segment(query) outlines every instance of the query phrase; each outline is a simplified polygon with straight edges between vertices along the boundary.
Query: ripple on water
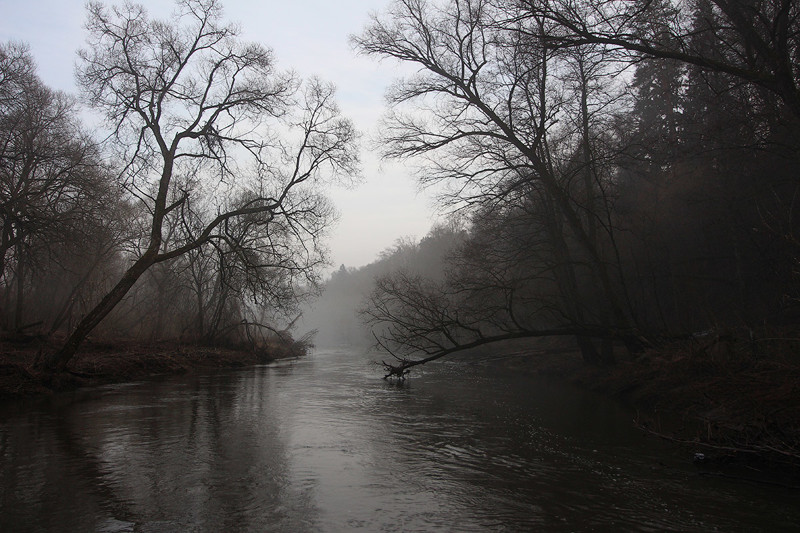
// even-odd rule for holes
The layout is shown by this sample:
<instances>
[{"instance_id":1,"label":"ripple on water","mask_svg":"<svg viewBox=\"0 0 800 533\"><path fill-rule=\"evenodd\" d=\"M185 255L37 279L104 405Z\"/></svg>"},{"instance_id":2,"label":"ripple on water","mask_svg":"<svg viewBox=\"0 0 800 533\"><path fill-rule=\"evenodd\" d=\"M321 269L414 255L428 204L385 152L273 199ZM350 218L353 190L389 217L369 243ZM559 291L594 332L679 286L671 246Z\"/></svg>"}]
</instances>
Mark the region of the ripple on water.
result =
<instances>
[{"instance_id":1,"label":"ripple on water","mask_svg":"<svg viewBox=\"0 0 800 533\"><path fill-rule=\"evenodd\" d=\"M631 414L608 402L568 388L502 373L502 369L451 362L424 367L401 386L383 381L379 370L369 362L380 357L337 351L242 371L101 389L71 402L3 413L0 426L0 531L16 531L14 524L31 524L33 530L158 531L548 531L617 530L638 531L781 530L800 521L800 512L791 496L700 479L661 449L630 429Z\"/></svg>"}]
</instances>

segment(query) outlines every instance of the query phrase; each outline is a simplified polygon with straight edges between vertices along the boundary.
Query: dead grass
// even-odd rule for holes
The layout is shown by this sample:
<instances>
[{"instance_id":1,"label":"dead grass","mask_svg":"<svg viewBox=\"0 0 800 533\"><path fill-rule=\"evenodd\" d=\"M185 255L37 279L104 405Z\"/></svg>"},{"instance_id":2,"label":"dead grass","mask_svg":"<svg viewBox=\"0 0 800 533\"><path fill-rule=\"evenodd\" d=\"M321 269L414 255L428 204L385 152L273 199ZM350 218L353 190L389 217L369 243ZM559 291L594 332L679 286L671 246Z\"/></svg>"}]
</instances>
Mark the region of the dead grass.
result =
<instances>
[{"instance_id":1,"label":"dead grass","mask_svg":"<svg viewBox=\"0 0 800 533\"><path fill-rule=\"evenodd\" d=\"M265 345L249 350L243 346L222 347L170 342L147 343L127 341L117 341L87 342L69 365L69 372L47 380L47 385L35 369L35 363L40 353L58 349L59 339L26 338L0 341L0 397L15 397L47 393L109 383L132 381L163 375L172 375L227 368L251 366L276 359L303 355L303 347L290 342Z\"/></svg>"},{"instance_id":2,"label":"dead grass","mask_svg":"<svg viewBox=\"0 0 800 533\"><path fill-rule=\"evenodd\" d=\"M620 397L656 418L662 413L677 415L684 423L681 434L669 437L706 448L716 459L724 461L760 461L800 471L800 359L795 341L790 339L781 343L771 342L768 346L749 339L722 337L701 343L695 340L673 343L651 351L636 360L624 362L609 372L589 371L579 378L584 384Z\"/></svg>"}]
</instances>

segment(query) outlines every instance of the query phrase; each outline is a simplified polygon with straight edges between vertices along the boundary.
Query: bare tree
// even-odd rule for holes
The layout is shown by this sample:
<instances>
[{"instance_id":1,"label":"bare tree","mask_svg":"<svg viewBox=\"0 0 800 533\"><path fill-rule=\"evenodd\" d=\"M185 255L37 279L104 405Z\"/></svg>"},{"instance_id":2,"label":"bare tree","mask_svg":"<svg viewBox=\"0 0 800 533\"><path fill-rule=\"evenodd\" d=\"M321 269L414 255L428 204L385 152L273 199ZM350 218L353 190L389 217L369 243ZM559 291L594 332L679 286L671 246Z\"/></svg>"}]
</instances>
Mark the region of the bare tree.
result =
<instances>
[{"instance_id":1,"label":"bare tree","mask_svg":"<svg viewBox=\"0 0 800 533\"><path fill-rule=\"evenodd\" d=\"M214 249L186 255L188 282L197 298L196 323L200 337L212 340L222 331L229 331L234 323L243 327L242 316L271 316L273 323L291 321L298 311L297 304L319 284L318 268L324 261L319 242L324 233L324 224L331 216L331 209L326 200L317 194L309 194L288 200L284 207L284 216L267 221L258 216L245 216L232 220L220 230L224 238L214 241ZM183 222L197 228L205 226L203 210L194 209L192 213L183 212ZM231 313L225 310L231 305L236 305L240 313ZM250 313L254 309L258 309L260 313ZM183 229L191 234L190 227Z\"/></svg>"},{"instance_id":2,"label":"bare tree","mask_svg":"<svg viewBox=\"0 0 800 533\"><path fill-rule=\"evenodd\" d=\"M308 235L308 230L297 217L298 210L314 208L306 200L316 197L310 187L326 173L347 175L355 171L354 131L350 122L339 116L330 86L315 80L303 85L290 75L276 71L271 52L259 45L241 43L234 26L221 24L221 6L217 0L181 0L173 21L152 20L141 6L128 4L110 9L94 2L88 6L89 49L81 51L77 78L89 103L105 114L120 161L124 162L121 174L130 192L149 212L149 229L141 237L141 251L116 285L77 326L61 350L46 358L45 367L53 372L63 369L87 335L120 301L146 270L156 263L171 260L216 240L238 246L224 231L231 225L252 217L268 231L281 224L291 226L298 236ZM214 183L220 200L203 226L180 243L165 248L163 234L168 225L180 223L181 215L193 201L192 183Z\"/></svg>"},{"instance_id":3,"label":"bare tree","mask_svg":"<svg viewBox=\"0 0 800 533\"><path fill-rule=\"evenodd\" d=\"M532 313L528 302L512 284L514 280L497 277L500 268L491 273L471 271L469 279L453 279L443 282L434 282L403 269L377 278L374 287L361 311L363 321L374 328L377 345L395 358L395 362L383 362L387 377L404 378L411 368L439 359L452 353L489 344L513 339L564 336L586 338L591 336L606 337L614 334L606 327L572 323L562 320L552 321L550 327L542 322L541 311L552 311L541 298L535 298L538 313ZM533 314L538 315L535 321L530 320Z\"/></svg>"},{"instance_id":4,"label":"bare tree","mask_svg":"<svg viewBox=\"0 0 800 533\"><path fill-rule=\"evenodd\" d=\"M517 4L534 20L546 20L553 25L546 38L555 47L579 47L598 44L646 57L676 60L710 71L722 73L761 87L779 96L795 119L800 119L800 62L800 6L793 0L698 0L689 3L666 0L585 0L576 2L571 0L542 1L538 0L516 0ZM710 41L718 44L712 48L702 45ZM695 13L702 15L699 25Z\"/></svg>"},{"instance_id":5,"label":"bare tree","mask_svg":"<svg viewBox=\"0 0 800 533\"><path fill-rule=\"evenodd\" d=\"M394 85L389 95L390 109L383 137L386 157L422 157L421 181L425 184L446 184L445 201L454 208L471 210L477 206L506 205L521 209L536 209L537 227L532 238L544 239L551 264L548 277L560 294L563 319L557 330L608 335L631 339L637 336L617 272L613 244L614 228L608 215L609 153L601 151L601 136L596 133L597 108L613 109L615 96L600 97L601 80L610 86L612 77L601 68L602 50L568 53L550 45L551 24L545 17L532 17L516 3L461 0L433 3L422 0L399 0L385 19L376 19L355 42L366 53L397 59L420 67L417 74ZM587 272L596 280L595 286L602 294L595 307L585 305L578 279ZM505 309L506 323L518 333L537 337L541 329L515 325ZM579 340L587 358L594 358L592 344ZM565 90L569 76L574 89Z\"/></svg>"},{"instance_id":6,"label":"bare tree","mask_svg":"<svg viewBox=\"0 0 800 533\"><path fill-rule=\"evenodd\" d=\"M102 163L99 148L82 129L76 118L76 104L72 98L44 86L36 75L34 62L25 45L13 44L0 45L0 275L6 290L16 284L14 321L16 329L23 325L23 290L27 280L40 266L35 262L43 257L58 260L58 248L85 242L94 238L89 235L108 223L102 219L110 213L115 202L114 187Z\"/></svg>"}]
</instances>

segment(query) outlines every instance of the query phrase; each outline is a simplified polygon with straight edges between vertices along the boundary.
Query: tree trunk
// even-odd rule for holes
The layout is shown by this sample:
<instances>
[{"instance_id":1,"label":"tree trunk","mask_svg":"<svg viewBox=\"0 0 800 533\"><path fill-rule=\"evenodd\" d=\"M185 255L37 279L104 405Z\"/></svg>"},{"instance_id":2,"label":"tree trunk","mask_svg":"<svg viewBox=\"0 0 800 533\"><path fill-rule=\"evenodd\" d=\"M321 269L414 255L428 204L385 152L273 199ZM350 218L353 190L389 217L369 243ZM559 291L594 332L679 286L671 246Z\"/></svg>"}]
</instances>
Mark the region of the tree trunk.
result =
<instances>
[{"instance_id":1,"label":"tree trunk","mask_svg":"<svg viewBox=\"0 0 800 533\"><path fill-rule=\"evenodd\" d=\"M196 293L197 300L196 329L196 333L195 338L200 339L204 338L205 332L205 322L204 303L202 294L202 290L199 286Z\"/></svg>"},{"instance_id":2,"label":"tree trunk","mask_svg":"<svg viewBox=\"0 0 800 533\"><path fill-rule=\"evenodd\" d=\"M25 262L23 246L21 239L17 243L17 264L16 287L16 299L15 306L14 329L16 331L20 331L23 324L24 302L24 290Z\"/></svg>"},{"instance_id":3,"label":"tree trunk","mask_svg":"<svg viewBox=\"0 0 800 533\"><path fill-rule=\"evenodd\" d=\"M124 297L146 270L153 264L157 254L157 249L151 248L128 269L117 284L80 322L60 350L44 357L41 363L41 370L51 374L62 372L68 363L75 354L78 348L88 335L115 307Z\"/></svg>"}]
</instances>

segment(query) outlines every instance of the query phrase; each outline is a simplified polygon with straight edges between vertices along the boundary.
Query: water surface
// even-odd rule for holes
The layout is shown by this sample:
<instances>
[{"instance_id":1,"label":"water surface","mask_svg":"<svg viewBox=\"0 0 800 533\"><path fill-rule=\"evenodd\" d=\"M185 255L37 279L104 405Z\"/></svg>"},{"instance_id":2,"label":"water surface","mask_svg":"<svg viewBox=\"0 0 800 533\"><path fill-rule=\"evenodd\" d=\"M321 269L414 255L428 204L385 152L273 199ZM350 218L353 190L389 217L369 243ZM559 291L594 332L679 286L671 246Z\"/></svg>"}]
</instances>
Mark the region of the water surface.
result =
<instances>
[{"instance_id":1,"label":"water surface","mask_svg":"<svg viewBox=\"0 0 800 533\"><path fill-rule=\"evenodd\" d=\"M689 460L690 451L673 448L634 429L633 414L622 405L567 386L521 376L497 366L444 362L426 366L402 386L384 382L369 355L329 349L302 359L240 371L113 386L59 396L53 400L0 403L0 531L101 531L105 532L226 531L668 531L788 531L800 525L798 492L700 476Z\"/></svg>"}]
</instances>

